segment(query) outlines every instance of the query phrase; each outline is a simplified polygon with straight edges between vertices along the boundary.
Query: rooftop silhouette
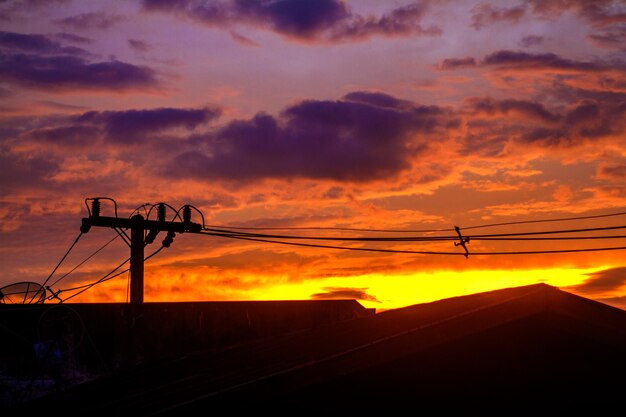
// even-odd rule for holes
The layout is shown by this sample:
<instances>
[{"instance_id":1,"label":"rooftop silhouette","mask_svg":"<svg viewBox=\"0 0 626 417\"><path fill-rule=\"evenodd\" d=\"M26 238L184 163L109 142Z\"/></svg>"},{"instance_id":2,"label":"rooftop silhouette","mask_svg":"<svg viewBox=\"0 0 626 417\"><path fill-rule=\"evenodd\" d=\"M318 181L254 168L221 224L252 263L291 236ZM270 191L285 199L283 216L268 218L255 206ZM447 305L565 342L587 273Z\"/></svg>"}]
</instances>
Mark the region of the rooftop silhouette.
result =
<instances>
[{"instance_id":1,"label":"rooftop silhouette","mask_svg":"<svg viewBox=\"0 0 626 417\"><path fill-rule=\"evenodd\" d=\"M626 369L626 311L578 296L543 283L462 296L373 314L360 315L216 349L200 350L166 360L147 362L26 404L13 410L18 413L58 410L65 414L116 415L177 415L199 410L229 409L235 411L328 411L329 407L345 410L363 411L402 409L515 411L533 409L539 406L573 411L583 406L608 407L619 404L624 389L623 376Z\"/></svg>"}]
</instances>

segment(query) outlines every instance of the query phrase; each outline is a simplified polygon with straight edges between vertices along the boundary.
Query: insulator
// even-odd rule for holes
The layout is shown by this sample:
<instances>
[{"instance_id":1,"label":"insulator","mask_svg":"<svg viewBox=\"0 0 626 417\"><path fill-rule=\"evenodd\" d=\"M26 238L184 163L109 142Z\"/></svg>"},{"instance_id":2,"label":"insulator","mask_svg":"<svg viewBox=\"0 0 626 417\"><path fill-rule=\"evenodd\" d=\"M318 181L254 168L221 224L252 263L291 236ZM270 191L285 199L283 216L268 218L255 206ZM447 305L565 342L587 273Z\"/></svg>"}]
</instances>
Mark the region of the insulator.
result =
<instances>
[{"instance_id":1,"label":"insulator","mask_svg":"<svg viewBox=\"0 0 626 417\"><path fill-rule=\"evenodd\" d=\"M149 244L153 243L159 231L158 229L150 229L145 239L145 244Z\"/></svg>"},{"instance_id":2,"label":"insulator","mask_svg":"<svg viewBox=\"0 0 626 417\"><path fill-rule=\"evenodd\" d=\"M183 222L187 223L191 222L191 209L190 205L185 205L183 208Z\"/></svg>"},{"instance_id":3,"label":"insulator","mask_svg":"<svg viewBox=\"0 0 626 417\"><path fill-rule=\"evenodd\" d=\"M166 207L164 203L159 203L158 208L158 212L157 217L158 215L158 221L163 222L165 222L166 218Z\"/></svg>"},{"instance_id":4,"label":"insulator","mask_svg":"<svg viewBox=\"0 0 626 417\"><path fill-rule=\"evenodd\" d=\"M99 217L100 215L100 206L101 208L100 202L98 198L94 198L92 201L92 217Z\"/></svg>"},{"instance_id":5,"label":"insulator","mask_svg":"<svg viewBox=\"0 0 626 417\"><path fill-rule=\"evenodd\" d=\"M168 233L165 239L163 240L162 245L167 248L171 245L175 236L175 232L171 231L168 231Z\"/></svg>"}]
</instances>

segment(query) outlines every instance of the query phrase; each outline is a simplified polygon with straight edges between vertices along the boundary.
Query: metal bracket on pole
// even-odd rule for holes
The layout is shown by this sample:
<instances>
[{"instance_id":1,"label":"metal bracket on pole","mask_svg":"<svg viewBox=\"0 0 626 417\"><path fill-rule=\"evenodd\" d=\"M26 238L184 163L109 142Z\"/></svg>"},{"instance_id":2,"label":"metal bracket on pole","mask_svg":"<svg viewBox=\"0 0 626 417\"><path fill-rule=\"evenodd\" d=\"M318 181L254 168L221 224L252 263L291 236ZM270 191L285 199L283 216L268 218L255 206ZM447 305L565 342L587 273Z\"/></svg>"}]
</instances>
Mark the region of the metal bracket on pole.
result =
<instances>
[{"instance_id":1,"label":"metal bracket on pole","mask_svg":"<svg viewBox=\"0 0 626 417\"><path fill-rule=\"evenodd\" d=\"M164 246L169 246L175 234L188 232L197 233L201 231L203 226L197 223L192 222L190 214L184 217L183 221L166 221L161 213L158 220L150 220L137 213L131 219L118 217L109 217L100 215L100 201L96 197L92 202L92 209L89 217L82 219L80 229L82 233L87 233L92 226L113 228L124 240L130 247L130 304L143 304L144 270L144 246L152 242L159 231L168 231L168 238L163 242ZM146 239L145 233L146 229L150 238ZM130 239L126 232L130 228ZM160 211L165 210L160 206Z\"/></svg>"}]
</instances>

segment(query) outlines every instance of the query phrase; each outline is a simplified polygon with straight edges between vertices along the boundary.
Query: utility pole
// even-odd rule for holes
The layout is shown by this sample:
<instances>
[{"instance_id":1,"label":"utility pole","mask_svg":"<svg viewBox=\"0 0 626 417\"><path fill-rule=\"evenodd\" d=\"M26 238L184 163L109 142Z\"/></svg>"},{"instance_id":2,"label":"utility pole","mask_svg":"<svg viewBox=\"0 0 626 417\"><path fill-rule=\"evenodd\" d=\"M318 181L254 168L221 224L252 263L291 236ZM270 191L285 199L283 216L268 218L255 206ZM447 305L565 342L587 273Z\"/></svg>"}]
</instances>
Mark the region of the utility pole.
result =
<instances>
[{"instance_id":1,"label":"utility pole","mask_svg":"<svg viewBox=\"0 0 626 417\"><path fill-rule=\"evenodd\" d=\"M89 217L83 218L80 229L81 233L87 233L92 226L113 228L120 235L130 248L130 304L139 305L143 303L144 293L144 247L153 242L157 234L162 231L167 231L168 233L162 244L167 248L171 244L175 234L188 232L197 233L202 230L202 225L191 221L191 205L183 205L183 212L182 221L166 221L165 216L166 205L162 203L157 204L157 220L145 219L140 213L128 218L114 217L100 216L100 198L93 198ZM130 229L130 238L125 232Z\"/></svg>"}]
</instances>

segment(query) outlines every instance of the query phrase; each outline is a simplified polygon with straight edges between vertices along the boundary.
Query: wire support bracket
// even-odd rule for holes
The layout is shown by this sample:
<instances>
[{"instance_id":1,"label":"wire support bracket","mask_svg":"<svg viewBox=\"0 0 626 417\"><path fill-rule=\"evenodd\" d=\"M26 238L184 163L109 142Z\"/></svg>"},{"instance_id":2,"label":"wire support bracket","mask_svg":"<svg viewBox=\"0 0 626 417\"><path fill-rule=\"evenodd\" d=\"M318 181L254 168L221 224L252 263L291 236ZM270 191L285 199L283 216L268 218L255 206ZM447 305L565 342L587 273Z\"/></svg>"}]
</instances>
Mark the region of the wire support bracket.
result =
<instances>
[{"instance_id":1,"label":"wire support bracket","mask_svg":"<svg viewBox=\"0 0 626 417\"><path fill-rule=\"evenodd\" d=\"M468 236L463 236L459 227L458 226L454 226L454 228L459 238L459 242L454 242L454 246L456 247L458 246L462 246L465 251L464 255L467 259L469 255L469 251L466 245L470 243L470 237Z\"/></svg>"}]
</instances>

